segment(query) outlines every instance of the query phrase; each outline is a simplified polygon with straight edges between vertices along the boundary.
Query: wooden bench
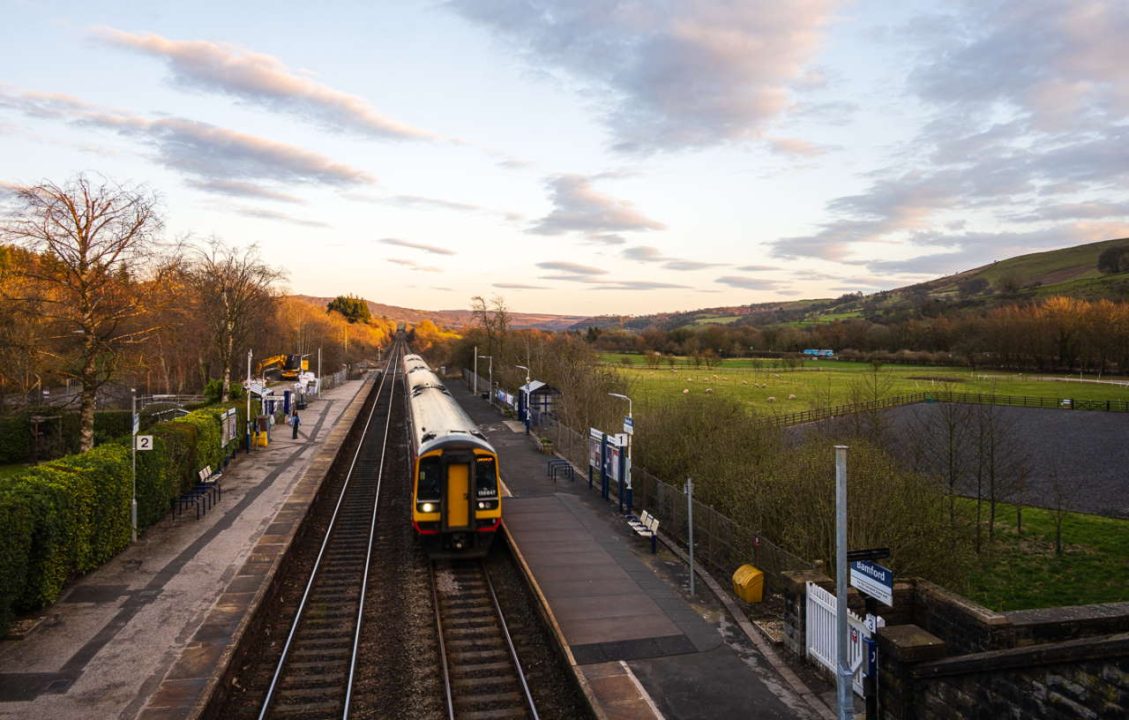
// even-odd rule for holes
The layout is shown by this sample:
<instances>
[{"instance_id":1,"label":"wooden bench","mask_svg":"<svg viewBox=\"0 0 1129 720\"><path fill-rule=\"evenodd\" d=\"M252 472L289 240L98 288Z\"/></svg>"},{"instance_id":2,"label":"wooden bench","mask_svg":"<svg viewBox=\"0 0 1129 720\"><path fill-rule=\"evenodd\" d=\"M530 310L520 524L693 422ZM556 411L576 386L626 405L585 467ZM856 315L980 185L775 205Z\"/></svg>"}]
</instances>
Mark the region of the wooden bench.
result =
<instances>
[{"instance_id":1,"label":"wooden bench","mask_svg":"<svg viewBox=\"0 0 1129 720\"><path fill-rule=\"evenodd\" d=\"M627 521L632 530L641 537L650 538L652 553L657 553L657 533L660 522L658 518L645 511L637 518L632 515L627 516Z\"/></svg>"}]
</instances>

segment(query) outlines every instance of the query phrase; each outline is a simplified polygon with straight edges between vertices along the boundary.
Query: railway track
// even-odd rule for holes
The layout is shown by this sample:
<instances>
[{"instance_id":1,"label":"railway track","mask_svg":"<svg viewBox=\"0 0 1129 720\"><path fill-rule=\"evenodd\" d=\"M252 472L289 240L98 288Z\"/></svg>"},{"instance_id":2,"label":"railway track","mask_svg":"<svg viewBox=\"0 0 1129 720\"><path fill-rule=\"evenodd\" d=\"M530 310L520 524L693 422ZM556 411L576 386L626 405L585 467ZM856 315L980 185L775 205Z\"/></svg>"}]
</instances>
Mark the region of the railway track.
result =
<instances>
[{"instance_id":1,"label":"railway track","mask_svg":"<svg viewBox=\"0 0 1129 720\"><path fill-rule=\"evenodd\" d=\"M500 720L504 718L538 719L538 713L488 572L482 562L436 561L431 564L431 581L440 647L440 656L447 703L447 715L452 720Z\"/></svg>"},{"instance_id":2,"label":"railway track","mask_svg":"<svg viewBox=\"0 0 1129 720\"><path fill-rule=\"evenodd\" d=\"M349 469L287 637L260 708L259 719L274 718L348 717L359 642L379 503L393 409L399 382L399 353L392 353Z\"/></svg>"}]
</instances>

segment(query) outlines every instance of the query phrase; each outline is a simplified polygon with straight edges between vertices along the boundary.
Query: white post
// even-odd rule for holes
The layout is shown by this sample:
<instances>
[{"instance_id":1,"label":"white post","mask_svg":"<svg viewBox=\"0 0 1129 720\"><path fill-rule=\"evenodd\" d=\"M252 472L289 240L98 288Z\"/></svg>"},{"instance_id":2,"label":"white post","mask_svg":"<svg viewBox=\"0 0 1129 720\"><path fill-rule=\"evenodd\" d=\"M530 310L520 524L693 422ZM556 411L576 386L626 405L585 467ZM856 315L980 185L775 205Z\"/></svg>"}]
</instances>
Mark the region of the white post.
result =
<instances>
[{"instance_id":1,"label":"white post","mask_svg":"<svg viewBox=\"0 0 1129 720\"><path fill-rule=\"evenodd\" d=\"M136 392L135 388L131 388L131 401L132 419L131 423L132 435L132 476L131 531L132 542L136 542L138 535L138 512L136 478L136 456L137 434L139 427L139 420L137 415L136 402Z\"/></svg>"},{"instance_id":2,"label":"white post","mask_svg":"<svg viewBox=\"0 0 1129 720\"><path fill-rule=\"evenodd\" d=\"M695 576L694 553L693 512L693 487L692 478L688 476L686 481L685 490L688 500L688 544L689 548L690 592L691 596L695 594Z\"/></svg>"},{"instance_id":3,"label":"white post","mask_svg":"<svg viewBox=\"0 0 1129 720\"><path fill-rule=\"evenodd\" d=\"M247 359L247 380L246 397L247 401L246 418L246 452L249 453L251 449L252 424L251 411L251 399L252 361L253 351L249 348Z\"/></svg>"},{"instance_id":4,"label":"white post","mask_svg":"<svg viewBox=\"0 0 1129 720\"><path fill-rule=\"evenodd\" d=\"M477 351L477 346L474 346L473 374L473 394L476 398L478 396L477 385L478 376L477 365L478 354Z\"/></svg>"},{"instance_id":5,"label":"white post","mask_svg":"<svg viewBox=\"0 0 1129 720\"><path fill-rule=\"evenodd\" d=\"M320 371L322 352L322 348L319 346L317 354L317 376L318 386L320 390L320 383L321 375Z\"/></svg>"},{"instance_id":6,"label":"white post","mask_svg":"<svg viewBox=\"0 0 1129 720\"><path fill-rule=\"evenodd\" d=\"M846 467L848 445L835 445L836 496L836 578L837 612L836 635L837 657L837 700L839 720L849 720L853 715L853 701L851 695L852 673L850 667L848 651L848 617L847 596L848 592L847 533L847 472Z\"/></svg>"}]
</instances>

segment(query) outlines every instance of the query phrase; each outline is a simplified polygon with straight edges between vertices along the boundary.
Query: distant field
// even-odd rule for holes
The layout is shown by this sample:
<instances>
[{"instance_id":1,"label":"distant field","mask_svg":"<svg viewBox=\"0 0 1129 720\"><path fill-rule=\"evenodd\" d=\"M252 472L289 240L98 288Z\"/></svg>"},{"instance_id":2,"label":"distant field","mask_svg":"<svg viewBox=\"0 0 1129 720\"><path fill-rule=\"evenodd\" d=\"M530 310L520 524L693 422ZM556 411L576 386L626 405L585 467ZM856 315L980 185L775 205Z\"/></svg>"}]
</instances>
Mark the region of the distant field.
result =
<instances>
[{"instance_id":1,"label":"distant field","mask_svg":"<svg viewBox=\"0 0 1129 720\"><path fill-rule=\"evenodd\" d=\"M1023 534L1016 532L1014 505L1001 505L997 521L997 542L976 561L966 595L973 600L998 611L1082 604L1129 601L1129 521L1078 513L1067 513L1063 523L1064 555L1056 556L1054 552L1054 523L1051 511L1027 507L1023 511ZM971 500L962 500L967 512L976 504Z\"/></svg>"},{"instance_id":2,"label":"distant field","mask_svg":"<svg viewBox=\"0 0 1129 720\"><path fill-rule=\"evenodd\" d=\"M664 362L658 369L646 369L642 356L609 354L602 359L610 365L618 366L628 382L638 409L644 412L648 403L667 402L683 395L711 390L711 394L738 398L758 413L769 414L798 412L821 406L846 404L853 401L852 387L861 384L872 371L870 364L835 361L805 361L796 369L786 369L781 361L761 359L728 359L713 368L695 367L685 358L677 358L673 369ZM971 371L967 368L923 366L885 365L878 371L878 380L886 395L942 391L1098 401L1113 400L1129 401L1129 386L1085 382L1040 380L1029 374ZM629 358L630 365L622 365L622 357Z\"/></svg>"}]
</instances>

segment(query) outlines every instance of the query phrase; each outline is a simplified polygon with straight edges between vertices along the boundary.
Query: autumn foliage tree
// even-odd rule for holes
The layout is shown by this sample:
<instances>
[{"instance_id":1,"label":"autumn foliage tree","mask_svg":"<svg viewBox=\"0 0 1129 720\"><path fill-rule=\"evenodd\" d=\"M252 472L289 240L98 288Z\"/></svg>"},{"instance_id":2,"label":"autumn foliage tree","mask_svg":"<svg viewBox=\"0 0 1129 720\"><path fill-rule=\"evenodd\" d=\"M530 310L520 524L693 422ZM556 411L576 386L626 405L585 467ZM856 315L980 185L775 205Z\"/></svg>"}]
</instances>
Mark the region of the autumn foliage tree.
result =
<instances>
[{"instance_id":1,"label":"autumn foliage tree","mask_svg":"<svg viewBox=\"0 0 1129 720\"><path fill-rule=\"evenodd\" d=\"M125 348L143 341L156 327L145 322L145 295L140 281L152 267L162 222L156 210L156 199L150 192L80 175L62 185L49 182L16 190L13 213L0 230L5 241L23 246L37 254L36 260L20 266L27 295L14 300L32 306L49 331L52 350L67 356L62 371L78 379L80 387L80 450L89 450L94 444L94 413L98 389L113 376Z\"/></svg>"}]
</instances>

